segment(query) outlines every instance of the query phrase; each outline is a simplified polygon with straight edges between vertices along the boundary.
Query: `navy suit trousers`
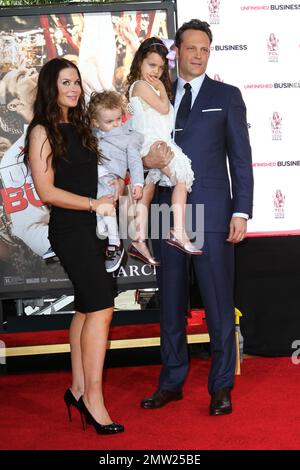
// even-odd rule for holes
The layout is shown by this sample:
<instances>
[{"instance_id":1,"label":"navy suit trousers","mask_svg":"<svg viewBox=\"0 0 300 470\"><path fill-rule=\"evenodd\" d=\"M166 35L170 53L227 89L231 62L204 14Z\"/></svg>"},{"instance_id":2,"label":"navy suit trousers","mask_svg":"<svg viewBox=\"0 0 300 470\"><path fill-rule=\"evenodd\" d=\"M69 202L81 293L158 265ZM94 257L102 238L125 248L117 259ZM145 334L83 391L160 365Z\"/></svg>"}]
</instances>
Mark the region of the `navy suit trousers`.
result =
<instances>
[{"instance_id":1,"label":"navy suit trousers","mask_svg":"<svg viewBox=\"0 0 300 470\"><path fill-rule=\"evenodd\" d=\"M208 389L210 393L225 387L233 387L236 355L235 341L234 302L233 296L234 280L234 246L226 241L228 233L205 233L203 255L195 256L190 256L176 248L169 245L162 239L152 241L155 256L160 260L161 266L157 270L157 276L160 295L161 330L161 348L162 366L159 383L159 388L165 390L181 390L188 372L189 363L186 339L186 315L188 307L189 263L193 261L198 284L204 305L210 338L212 362L208 380ZM157 194L156 203L165 203L170 204L171 193L163 192Z\"/></svg>"}]
</instances>

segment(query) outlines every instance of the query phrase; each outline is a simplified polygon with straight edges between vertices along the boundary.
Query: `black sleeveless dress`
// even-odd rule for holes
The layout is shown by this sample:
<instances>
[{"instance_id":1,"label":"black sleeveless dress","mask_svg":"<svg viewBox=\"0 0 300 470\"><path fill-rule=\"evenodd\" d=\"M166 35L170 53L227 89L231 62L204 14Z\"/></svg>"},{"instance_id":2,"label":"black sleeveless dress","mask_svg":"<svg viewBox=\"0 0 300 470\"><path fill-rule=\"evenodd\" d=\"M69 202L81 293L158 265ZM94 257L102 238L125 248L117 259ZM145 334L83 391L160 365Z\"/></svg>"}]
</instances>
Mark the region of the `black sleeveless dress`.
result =
<instances>
[{"instance_id":1,"label":"black sleeveless dress","mask_svg":"<svg viewBox=\"0 0 300 470\"><path fill-rule=\"evenodd\" d=\"M88 212L88 198L86 211L66 209L52 206L49 225L49 240L61 263L69 277L74 287L74 309L82 313L88 313L114 306L113 276L105 271L104 257L105 241L97 238L96 233L96 212ZM97 158L92 152L83 147L75 127L70 123L61 124L61 129L67 143L67 151L66 158L60 161L55 172L54 186L82 196L96 198L97 192Z\"/></svg>"}]
</instances>

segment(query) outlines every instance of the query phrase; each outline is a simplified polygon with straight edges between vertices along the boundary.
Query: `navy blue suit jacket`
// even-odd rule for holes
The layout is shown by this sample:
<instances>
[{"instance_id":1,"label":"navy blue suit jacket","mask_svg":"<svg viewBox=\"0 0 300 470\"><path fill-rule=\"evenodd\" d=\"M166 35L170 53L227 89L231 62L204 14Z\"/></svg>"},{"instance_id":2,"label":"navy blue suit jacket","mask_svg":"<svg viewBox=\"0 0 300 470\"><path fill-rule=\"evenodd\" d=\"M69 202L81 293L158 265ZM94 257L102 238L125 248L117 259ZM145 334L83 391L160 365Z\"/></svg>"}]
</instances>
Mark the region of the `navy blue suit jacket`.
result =
<instances>
[{"instance_id":1,"label":"navy blue suit jacket","mask_svg":"<svg viewBox=\"0 0 300 470\"><path fill-rule=\"evenodd\" d=\"M236 87L213 80L206 75L192 108L185 126L178 139L178 144L191 160L195 178L192 190L187 202L194 204L198 203L204 204L204 232L227 232L233 212L241 212L252 216L253 186L253 177L251 153L246 116L246 108L240 90ZM227 156L229 164L230 180L228 175L227 164ZM177 81L174 85L174 97L176 92Z\"/></svg>"}]
</instances>

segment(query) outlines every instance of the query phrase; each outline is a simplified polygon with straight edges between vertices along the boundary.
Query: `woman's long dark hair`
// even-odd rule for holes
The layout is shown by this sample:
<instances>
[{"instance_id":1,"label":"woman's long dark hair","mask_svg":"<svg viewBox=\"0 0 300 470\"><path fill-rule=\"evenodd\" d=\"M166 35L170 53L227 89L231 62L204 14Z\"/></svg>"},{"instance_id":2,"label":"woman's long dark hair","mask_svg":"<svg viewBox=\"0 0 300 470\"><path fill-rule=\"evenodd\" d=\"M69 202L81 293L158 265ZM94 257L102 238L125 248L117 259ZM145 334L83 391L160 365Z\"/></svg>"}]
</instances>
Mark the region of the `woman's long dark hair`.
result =
<instances>
[{"instance_id":1,"label":"woman's long dark hair","mask_svg":"<svg viewBox=\"0 0 300 470\"><path fill-rule=\"evenodd\" d=\"M84 95L80 73L76 65L67 59L61 58L55 58L44 64L39 73L36 98L33 107L33 118L28 127L25 139L25 144L23 152L24 158L24 162L28 167L30 133L36 125L42 125L46 130L47 135L51 148L51 152L47 158L47 164L51 157L52 168L56 169L59 160L66 157L66 143L60 129L59 124L64 121L62 111L58 104L58 88L57 84L59 73L64 69L69 68L73 68L77 71L80 81L81 93L77 104L75 108L70 107L68 113L68 119L76 128L83 146L96 154L100 161L102 156L98 149L97 140L92 133L89 116L86 110Z\"/></svg>"},{"instance_id":2,"label":"woman's long dark hair","mask_svg":"<svg viewBox=\"0 0 300 470\"><path fill-rule=\"evenodd\" d=\"M157 53L164 61L164 68L163 73L160 79L163 83L166 89L169 99L171 99L172 95L172 85L169 71L168 60L166 57L168 53L168 50L161 40L155 37L151 37L143 41L134 56L126 82L126 96L129 101L129 91L130 87L133 83L141 78L140 74L142 62L150 53Z\"/></svg>"}]
</instances>

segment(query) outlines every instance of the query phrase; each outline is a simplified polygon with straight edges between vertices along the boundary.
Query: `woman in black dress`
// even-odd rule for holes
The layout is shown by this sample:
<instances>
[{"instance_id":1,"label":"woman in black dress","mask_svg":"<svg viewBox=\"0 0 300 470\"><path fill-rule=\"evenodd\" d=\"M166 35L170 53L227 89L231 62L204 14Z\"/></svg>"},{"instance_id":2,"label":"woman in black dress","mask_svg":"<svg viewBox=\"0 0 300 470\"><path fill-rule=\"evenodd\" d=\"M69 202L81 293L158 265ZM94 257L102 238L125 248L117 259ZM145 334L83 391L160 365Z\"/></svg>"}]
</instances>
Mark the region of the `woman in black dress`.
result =
<instances>
[{"instance_id":1,"label":"woman in black dress","mask_svg":"<svg viewBox=\"0 0 300 470\"><path fill-rule=\"evenodd\" d=\"M85 109L84 96L79 70L71 61L57 58L46 63L41 69L38 80L36 99L34 105L34 117L28 128L24 151L25 160L30 166L35 187L41 200L51 206L49 229L50 244L58 256L74 287L75 302L75 313L70 328L70 337L72 372L72 385L66 392L64 397L71 421L71 406L75 406L99 434L119 433L125 429L122 425L112 422L104 403L102 388L102 376L108 333L114 307L112 278L105 270L103 249L105 242L96 237L96 212L102 215L111 215L115 212L114 201L110 195L96 199L97 187L97 163L102 160L97 148L97 142L92 134L88 117Z\"/></svg>"}]
</instances>

